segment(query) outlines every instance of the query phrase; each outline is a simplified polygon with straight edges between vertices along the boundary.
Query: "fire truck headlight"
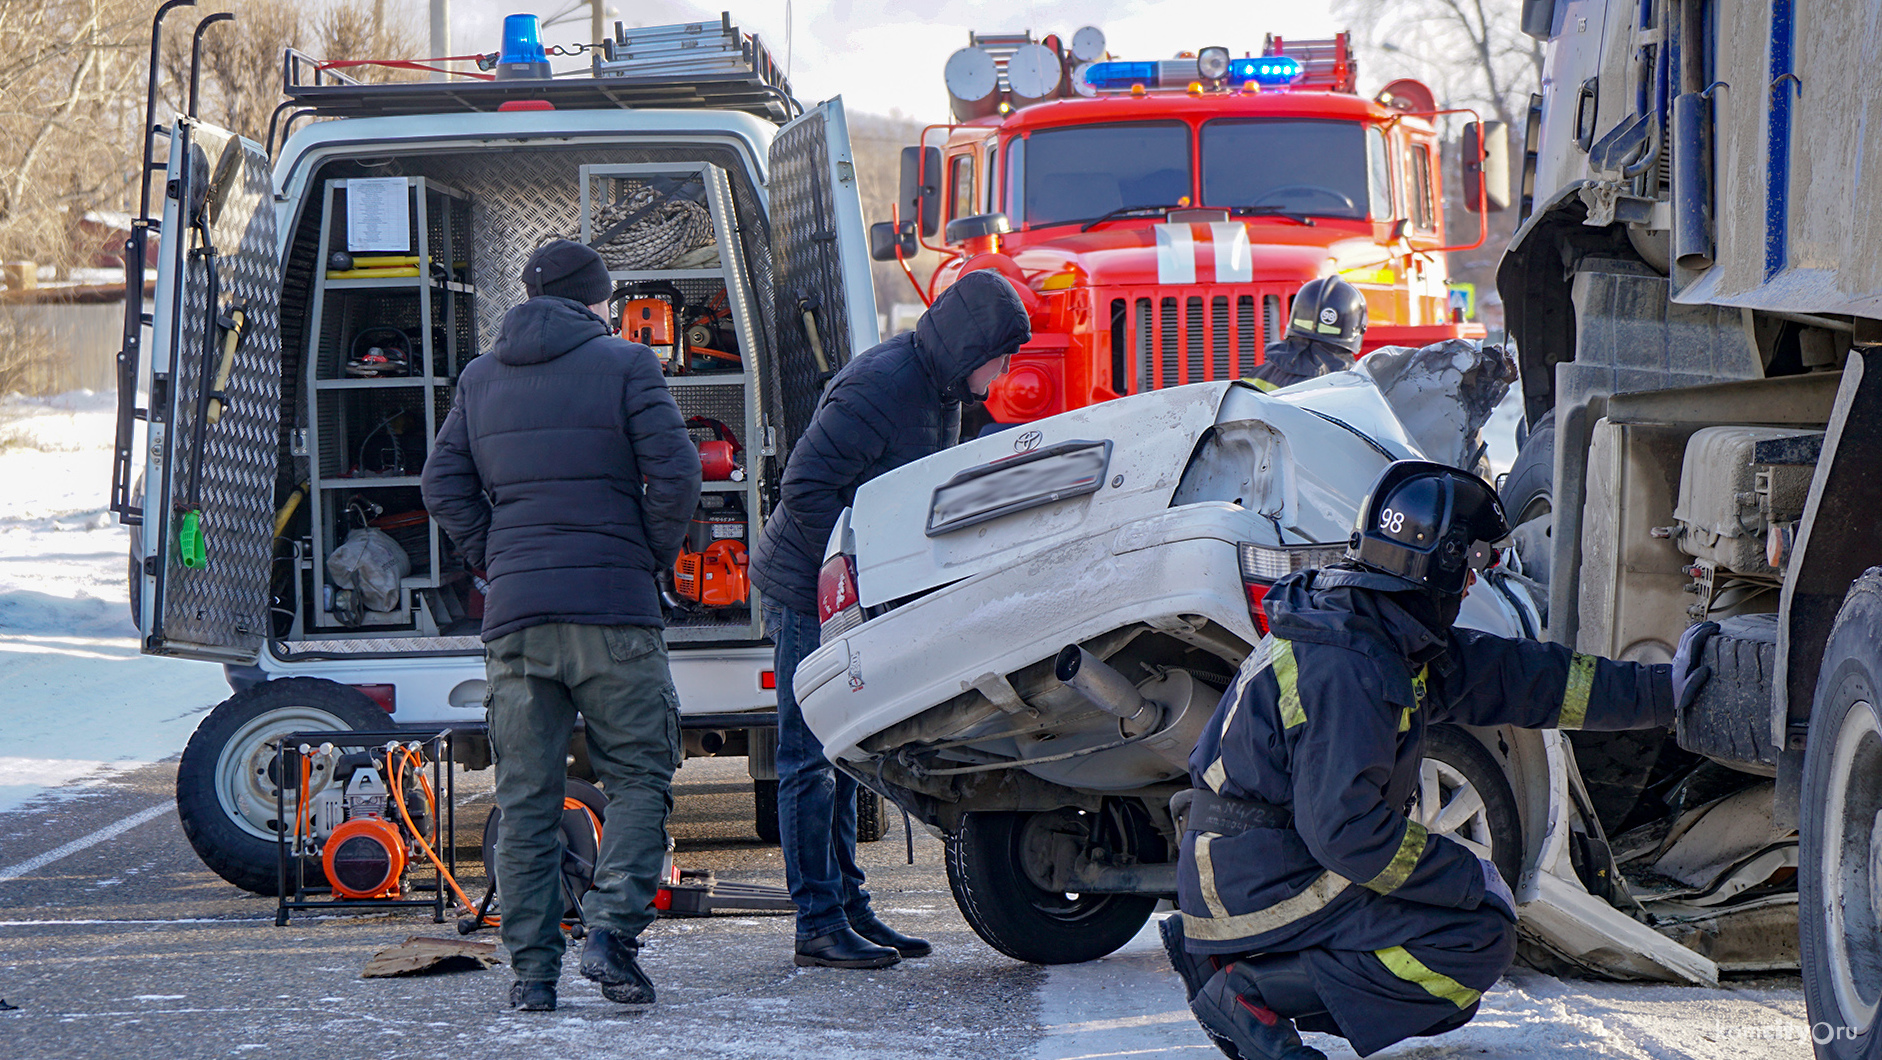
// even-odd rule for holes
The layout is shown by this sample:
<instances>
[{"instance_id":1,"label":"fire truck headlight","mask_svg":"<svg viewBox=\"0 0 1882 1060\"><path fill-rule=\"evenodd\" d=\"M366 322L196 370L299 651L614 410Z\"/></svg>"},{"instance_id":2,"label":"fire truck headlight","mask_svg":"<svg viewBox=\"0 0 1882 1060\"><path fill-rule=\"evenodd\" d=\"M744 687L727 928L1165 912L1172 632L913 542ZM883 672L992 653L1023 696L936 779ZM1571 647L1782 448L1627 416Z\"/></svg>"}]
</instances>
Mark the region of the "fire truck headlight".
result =
<instances>
[{"instance_id":1,"label":"fire truck headlight","mask_svg":"<svg viewBox=\"0 0 1882 1060\"><path fill-rule=\"evenodd\" d=\"M1225 77L1229 71L1230 53L1226 47L1204 47L1198 53L1197 63L1199 75L1206 80L1219 80Z\"/></svg>"},{"instance_id":2,"label":"fire truck headlight","mask_svg":"<svg viewBox=\"0 0 1882 1060\"><path fill-rule=\"evenodd\" d=\"M1047 410L1055 396L1055 387L1051 376L1041 368L1031 365L1021 365L1012 369L995 383L1010 414L1026 417L1036 416Z\"/></svg>"}]
</instances>

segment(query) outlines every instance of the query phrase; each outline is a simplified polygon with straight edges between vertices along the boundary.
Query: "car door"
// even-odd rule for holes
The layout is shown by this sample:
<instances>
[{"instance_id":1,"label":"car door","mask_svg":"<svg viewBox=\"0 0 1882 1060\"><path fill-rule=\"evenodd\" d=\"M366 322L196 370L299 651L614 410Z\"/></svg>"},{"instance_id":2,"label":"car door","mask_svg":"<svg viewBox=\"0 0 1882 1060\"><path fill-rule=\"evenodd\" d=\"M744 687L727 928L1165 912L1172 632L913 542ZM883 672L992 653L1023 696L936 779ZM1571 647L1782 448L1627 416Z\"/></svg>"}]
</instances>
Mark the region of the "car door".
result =
<instances>
[{"instance_id":1,"label":"car door","mask_svg":"<svg viewBox=\"0 0 1882 1060\"><path fill-rule=\"evenodd\" d=\"M180 117L171 130L149 347L151 382L144 461L140 584L136 587L143 652L240 663L254 660L269 630L268 587L273 561L276 482L280 458L281 350L279 327L280 273L276 213L269 160L260 145L199 121Z\"/></svg>"},{"instance_id":2,"label":"car door","mask_svg":"<svg viewBox=\"0 0 1882 1060\"><path fill-rule=\"evenodd\" d=\"M856 170L840 96L811 109L781 129L769 149L769 206L777 308L779 365L775 382L781 392L785 446L795 442L807 426L827 378L853 357L878 343L879 333Z\"/></svg>"}]
</instances>

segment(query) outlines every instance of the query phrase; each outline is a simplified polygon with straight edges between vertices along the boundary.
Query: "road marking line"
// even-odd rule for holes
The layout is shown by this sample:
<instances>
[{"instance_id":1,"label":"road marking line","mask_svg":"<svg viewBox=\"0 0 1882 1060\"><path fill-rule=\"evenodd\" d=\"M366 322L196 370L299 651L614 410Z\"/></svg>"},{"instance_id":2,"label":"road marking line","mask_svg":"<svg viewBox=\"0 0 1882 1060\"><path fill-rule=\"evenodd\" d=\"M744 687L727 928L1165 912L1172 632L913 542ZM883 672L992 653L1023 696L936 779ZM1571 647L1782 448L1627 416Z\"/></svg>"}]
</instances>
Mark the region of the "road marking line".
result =
<instances>
[{"instance_id":1,"label":"road marking line","mask_svg":"<svg viewBox=\"0 0 1882 1060\"><path fill-rule=\"evenodd\" d=\"M32 872L68 856L108 840L174 810L174 803L166 803L152 807L21 863L0 870L0 883Z\"/></svg>"}]
</instances>

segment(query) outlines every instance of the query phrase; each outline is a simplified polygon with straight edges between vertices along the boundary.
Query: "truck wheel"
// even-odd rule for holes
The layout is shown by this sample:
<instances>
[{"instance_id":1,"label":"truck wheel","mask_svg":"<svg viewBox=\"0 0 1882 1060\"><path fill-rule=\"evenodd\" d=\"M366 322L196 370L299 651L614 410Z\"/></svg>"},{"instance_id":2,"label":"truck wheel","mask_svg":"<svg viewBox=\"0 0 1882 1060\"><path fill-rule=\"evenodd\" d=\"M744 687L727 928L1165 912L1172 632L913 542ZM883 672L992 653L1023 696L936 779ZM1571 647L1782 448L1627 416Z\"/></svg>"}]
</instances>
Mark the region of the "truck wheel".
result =
<instances>
[{"instance_id":1,"label":"truck wheel","mask_svg":"<svg viewBox=\"0 0 1882 1060\"><path fill-rule=\"evenodd\" d=\"M1553 468L1556 431L1553 410L1550 410L1520 444L1517 455L1499 493L1512 528L1552 510Z\"/></svg>"},{"instance_id":2,"label":"truck wheel","mask_svg":"<svg viewBox=\"0 0 1882 1060\"><path fill-rule=\"evenodd\" d=\"M978 936L997 951L1020 961L1048 965L1086 962L1107 955L1131 939L1147 922L1158 900L1157 896L1129 894L1080 894L1046 891L1023 868L1028 831L1067 811L1042 812L978 812L965 814L959 831L946 839L946 861L950 886L960 910Z\"/></svg>"},{"instance_id":3,"label":"truck wheel","mask_svg":"<svg viewBox=\"0 0 1882 1060\"><path fill-rule=\"evenodd\" d=\"M779 781L775 778L766 780L753 780L755 809L754 816L755 828L760 841L767 844L778 844L780 840L778 809Z\"/></svg>"},{"instance_id":4,"label":"truck wheel","mask_svg":"<svg viewBox=\"0 0 1882 1060\"><path fill-rule=\"evenodd\" d=\"M1878 1030L1878 1004L1882 999L1882 568L1870 568L1849 589L1828 639L1811 714L1802 781L1802 817L1800 843L1800 939L1806 1003L1817 1057L1827 1060L1872 1060L1882 1056L1882 1030Z\"/></svg>"},{"instance_id":5,"label":"truck wheel","mask_svg":"<svg viewBox=\"0 0 1882 1060\"><path fill-rule=\"evenodd\" d=\"M229 883L257 894L274 895L278 885L276 788L274 754L268 743L281 735L305 731L385 728L388 722L385 712L357 690L323 679L293 678L266 682L237 693L214 708L193 733L180 759L177 775L177 809L185 835L204 864ZM318 858L304 859L308 885L321 887L326 881ZM298 781L285 791L286 828L291 828L298 795ZM325 786L324 780L316 780L310 796Z\"/></svg>"},{"instance_id":6,"label":"truck wheel","mask_svg":"<svg viewBox=\"0 0 1882 1060\"><path fill-rule=\"evenodd\" d=\"M1524 848L1522 829L1512 789L1502 768L1481 742L1457 726L1439 724L1427 730L1419 794L1413 817L1433 835L1448 835L1488 849L1488 855L1513 889L1521 875Z\"/></svg>"},{"instance_id":7,"label":"truck wheel","mask_svg":"<svg viewBox=\"0 0 1882 1060\"><path fill-rule=\"evenodd\" d=\"M866 788L859 788L857 794L857 838L859 842L875 842L881 840L889 830L889 811L885 799L880 795Z\"/></svg>"}]
</instances>

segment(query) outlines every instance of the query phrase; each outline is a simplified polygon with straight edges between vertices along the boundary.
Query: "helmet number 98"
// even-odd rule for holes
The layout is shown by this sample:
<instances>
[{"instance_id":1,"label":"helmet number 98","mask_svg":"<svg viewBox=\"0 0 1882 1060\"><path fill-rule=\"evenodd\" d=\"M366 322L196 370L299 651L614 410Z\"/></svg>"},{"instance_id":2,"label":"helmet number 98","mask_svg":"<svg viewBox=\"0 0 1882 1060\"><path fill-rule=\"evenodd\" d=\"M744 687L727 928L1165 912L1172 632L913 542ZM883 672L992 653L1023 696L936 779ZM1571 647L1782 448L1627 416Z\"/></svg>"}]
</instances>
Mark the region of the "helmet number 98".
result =
<instances>
[{"instance_id":1,"label":"helmet number 98","mask_svg":"<svg viewBox=\"0 0 1882 1060\"><path fill-rule=\"evenodd\" d=\"M1402 511L1396 511L1389 508L1381 509L1379 520L1380 529L1388 533L1397 534L1402 528L1407 514Z\"/></svg>"}]
</instances>

